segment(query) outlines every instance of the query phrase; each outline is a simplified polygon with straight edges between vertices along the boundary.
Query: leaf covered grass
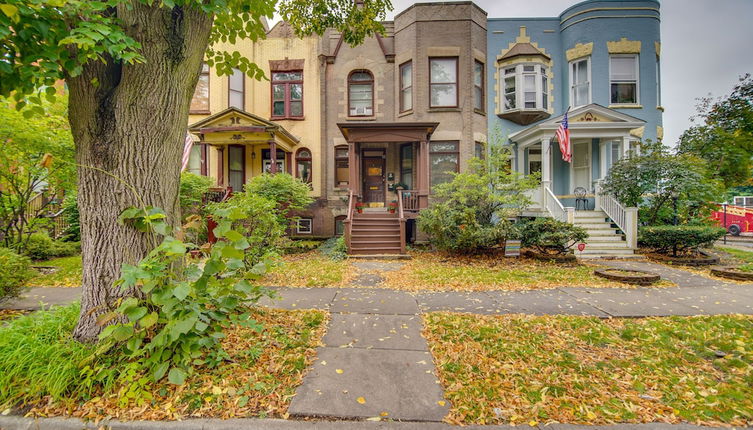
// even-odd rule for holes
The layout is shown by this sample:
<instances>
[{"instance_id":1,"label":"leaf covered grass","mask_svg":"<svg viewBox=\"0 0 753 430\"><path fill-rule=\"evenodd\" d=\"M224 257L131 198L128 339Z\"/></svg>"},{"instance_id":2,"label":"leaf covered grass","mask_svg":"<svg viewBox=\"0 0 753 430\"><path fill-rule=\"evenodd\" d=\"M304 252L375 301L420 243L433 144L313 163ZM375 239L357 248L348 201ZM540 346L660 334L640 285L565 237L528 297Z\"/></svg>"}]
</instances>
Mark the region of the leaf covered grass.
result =
<instances>
[{"instance_id":1,"label":"leaf covered grass","mask_svg":"<svg viewBox=\"0 0 753 430\"><path fill-rule=\"evenodd\" d=\"M181 386L170 385L165 381L152 385L136 371L132 376L128 363L115 357L95 354L96 346L76 342L70 337L80 310L78 303L9 320L5 326L0 326L0 410L15 407L38 416L72 416L95 419L109 416L124 419L178 419L186 417L209 417L226 418L250 416L286 417L289 403L314 356L325 330L327 314L321 311L290 311L253 308L250 313L258 324L256 328L236 327L226 330L222 345L231 358L212 368L201 368Z\"/></svg>"},{"instance_id":2,"label":"leaf covered grass","mask_svg":"<svg viewBox=\"0 0 753 430\"><path fill-rule=\"evenodd\" d=\"M596 276L592 273L597 267L589 264L549 262L526 258L506 258L494 255L482 255L462 257L428 252L414 252L410 260L399 270L386 273L383 287L409 291L472 291L549 289L566 286L631 288L628 284L611 281ZM663 281L655 286L671 286L669 282Z\"/></svg>"},{"instance_id":3,"label":"leaf covered grass","mask_svg":"<svg viewBox=\"0 0 753 430\"><path fill-rule=\"evenodd\" d=\"M346 260L333 260L317 251L313 251L302 254L287 255L283 257L283 263L275 267L258 282L262 285L267 286L300 287L338 287L348 285L354 277L355 271Z\"/></svg>"},{"instance_id":4,"label":"leaf covered grass","mask_svg":"<svg viewBox=\"0 0 753 430\"><path fill-rule=\"evenodd\" d=\"M53 266L59 268L56 272L48 274L40 273L27 282L27 286L38 287L77 287L81 286L82 270L82 257L79 255L67 257L56 258L41 262L36 265L43 266Z\"/></svg>"},{"instance_id":5,"label":"leaf covered grass","mask_svg":"<svg viewBox=\"0 0 753 430\"><path fill-rule=\"evenodd\" d=\"M561 316L486 316L445 313L432 313L424 316L424 333L430 345L451 410L446 420L453 424L552 423L594 424L656 422L746 426L753 423L753 317L741 315L601 320L589 317Z\"/></svg>"},{"instance_id":6,"label":"leaf covered grass","mask_svg":"<svg viewBox=\"0 0 753 430\"><path fill-rule=\"evenodd\" d=\"M715 247L718 249L728 254L735 260L740 263L739 269L743 271L749 272L753 272L753 251L748 251L730 247Z\"/></svg>"}]
</instances>

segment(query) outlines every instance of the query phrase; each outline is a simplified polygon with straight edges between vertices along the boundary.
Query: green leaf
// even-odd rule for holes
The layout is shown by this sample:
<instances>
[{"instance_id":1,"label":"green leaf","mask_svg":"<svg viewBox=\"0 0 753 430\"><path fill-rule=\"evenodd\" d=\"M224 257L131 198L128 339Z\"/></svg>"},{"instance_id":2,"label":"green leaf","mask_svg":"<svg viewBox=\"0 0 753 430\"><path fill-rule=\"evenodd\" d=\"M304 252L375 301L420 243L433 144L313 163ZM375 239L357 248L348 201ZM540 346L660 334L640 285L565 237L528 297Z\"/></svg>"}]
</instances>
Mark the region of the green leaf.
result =
<instances>
[{"instance_id":1,"label":"green leaf","mask_svg":"<svg viewBox=\"0 0 753 430\"><path fill-rule=\"evenodd\" d=\"M133 327L130 325L119 325L113 330L112 335L115 340L119 342L123 341L129 338L133 335Z\"/></svg>"},{"instance_id":2,"label":"green leaf","mask_svg":"<svg viewBox=\"0 0 753 430\"><path fill-rule=\"evenodd\" d=\"M134 322L140 319L146 315L148 311L146 307L137 306L139 307L132 307L128 309L124 312L131 322Z\"/></svg>"},{"instance_id":3,"label":"green leaf","mask_svg":"<svg viewBox=\"0 0 753 430\"><path fill-rule=\"evenodd\" d=\"M148 328L152 326L157 323L158 319L158 315L156 312L152 312L140 319L139 323L141 327Z\"/></svg>"},{"instance_id":4,"label":"green leaf","mask_svg":"<svg viewBox=\"0 0 753 430\"><path fill-rule=\"evenodd\" d=\"M182 385L185 381L186 377L186 373L182 370L174 367L174 368L170 369L168 376L168 380L171 384L178 385Z\"/></svg>"},{"instance_id":5,"label":"green leaf","mask_svg":"<svg viewBox=\"0 0 753 430\"><path fill-rule=\"evenodd\" d=\"M244 239L243 235L234 230L230 230L225 234L225 238L233 242L239 241L243 239Z\"/></svg>"},{"instance_id":6,"label":"green leaf","mask_svg":"<svg viewBox=\"0 0 753 430\"><path fill-rule=\"evenodd\" d=\"M16 6L8 4L0 4L0 10L7 16L11 18L15 18L18 13L18 9Z\"/></svg>"},{"instance_id":7,"label":"green leaf","mask_svg":"<svg viewBox=\"0 0 753 430\"><path fill-rule=\"evenodd\" d=\"M163 378L169 367L169 362L161 362L155 369L153 375L155 382L158 381Z\"/></svg>"},{"instance_id":8,"label":"green leaf","mask_svg":"<svg viewBox=\"0 0 753 430\"><path fill-rule=\"evenodd\" d=\"M190 286L188 283L184 282L176 285L173 289L173 296L180 300L183 300L189 295L190 291Z\"/></svg>"}]
</instances>

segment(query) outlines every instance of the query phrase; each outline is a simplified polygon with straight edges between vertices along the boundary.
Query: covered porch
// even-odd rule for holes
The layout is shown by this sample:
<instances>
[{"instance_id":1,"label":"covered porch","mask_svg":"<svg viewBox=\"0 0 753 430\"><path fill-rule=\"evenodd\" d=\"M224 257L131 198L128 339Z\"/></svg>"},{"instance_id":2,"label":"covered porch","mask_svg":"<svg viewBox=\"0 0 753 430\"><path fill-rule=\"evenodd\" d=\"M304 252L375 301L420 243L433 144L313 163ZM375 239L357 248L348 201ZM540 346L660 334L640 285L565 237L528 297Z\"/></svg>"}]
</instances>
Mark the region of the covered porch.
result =
<instances>
[{"instance_id":1,"label":"covered porch","mask_svg":"<svg viewBox=\"0 0 753 430\"><path fill-rule=\"evenodd\" d=\"M242 191L246 182L251 178L266 173L294 173L292 169L294 154L300 140L280 125L239 109L232 107L204 119L189 126L189 131L200 138L198 144L201 148L201 155L207 170L206 174L215 178L217 187L232 192ZM213 160L213 166L209 166L209 159ZM212 157L208 157L211 151Z\"/></svg>"}]
</instances>

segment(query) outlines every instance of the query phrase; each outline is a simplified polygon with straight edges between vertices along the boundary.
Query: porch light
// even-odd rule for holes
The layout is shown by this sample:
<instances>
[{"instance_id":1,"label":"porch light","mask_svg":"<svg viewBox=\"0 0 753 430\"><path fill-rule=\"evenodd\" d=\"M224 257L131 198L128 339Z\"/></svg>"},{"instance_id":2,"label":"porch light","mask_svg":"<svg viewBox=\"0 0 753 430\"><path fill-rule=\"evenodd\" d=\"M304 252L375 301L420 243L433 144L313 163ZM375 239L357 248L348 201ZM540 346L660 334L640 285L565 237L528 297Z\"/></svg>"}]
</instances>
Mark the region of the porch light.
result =
<instances>
[{"instance_id":1,"label":"porch light","mask_svg":"<svg viewBox=\"0 0 753 430\"><path fill-rule=\"evenodd\" d=\"M254 160L256 159L256 155L255 151L252 151L251 154L251 159Z\"/></svg>"}]
</instances>

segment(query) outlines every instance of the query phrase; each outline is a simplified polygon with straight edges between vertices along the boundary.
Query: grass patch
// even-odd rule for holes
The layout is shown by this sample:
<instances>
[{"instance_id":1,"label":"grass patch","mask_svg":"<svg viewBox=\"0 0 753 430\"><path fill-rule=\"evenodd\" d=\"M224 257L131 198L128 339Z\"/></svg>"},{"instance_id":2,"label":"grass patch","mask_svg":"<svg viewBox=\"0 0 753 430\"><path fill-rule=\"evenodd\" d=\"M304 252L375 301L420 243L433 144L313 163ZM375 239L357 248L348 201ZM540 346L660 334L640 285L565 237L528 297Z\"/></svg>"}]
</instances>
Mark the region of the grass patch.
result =
<instances>
[{"instance_id":1,"label":"grass patch","mask_svg":"<svg viewBox=\"0 0 753 430\"><path fill-rule=\"evenodd\" d=\"M740 263L738 269L748 272L753 272L753 252L729 247L715 247L718 249L728 254Z\"/></svg>"},{"instance_id":2,"label":"grass patch","mask_svg":"<svg viewBox=\"0 0 753 430\"><path fill-rule=\"evenodd\" d=\"M506 258L490 255L483 255L468 257L461 257L425 252L411 253L412 257L400 270L386 273L383 286L387 288L414 291L428 290L435 291L446 291L450 290L469 291L551 289L564 286L611 287L630 288L630 285L600 278L592 273L597 266L586 264L571 264L542 261L524 258ZM669 286L673 284L661 280L656 286Z\"/></svg>"},{"instance_id":3,"label":"grass patch","mask_svg":"<svg viewBox=\"0 0 753 430\"><path fill-rule=\"evenodd\" d=\"M68 257L56 258L41 262L34 263L39 266L52 266L60 268L56 272L48 274L39 273L27 282L27 286L58 287L77 287L81 286L82 270L82 257L78 255Z\"/></svg>"},{"instance_id":4,"label":"grass patch","mask_svg":"<svg viewBox=\"0 0 753 430\"><path fill-rule=\"evenodd\" d=\"M659 422L746 426L753 422L753 316L714 316L600 320L596 318L567 316L486 316L445 313L432 313L424 316L425 334L436 362L445 393L452 406L446 421L456 424L553 423L593 424Z\"/></svg>"},{"instance_id":5,"label":"grass patch","mask_svg":"<svg viewBox=\"0 0 753 430\"><path fill-rule=\"evenodd\" d=\"M347 261L338 261L327 257L316 251L306 253L284 256L282 264L273 268L268 274L258 282L263 286L308 287L341 286L348 284L354 278L354 271Z\"/></svg>"},{"instance_id":6,"label":"grass patch","mask_svg":"<svg viewBox=\"0 0 753 430\"><path fill-rule=\"evenodd\" d=\"M268 310L254 307L250 314L263 327L258 331L252 328L234 327L227 330L223 345L231 359L213 368L200 368L182 387L166 383L148 384L149 378L143 379L142 392L129 391L126 385L119 385L120 378L140 380L140 374L130 375L127 363L112 356L97 356L94 352L96 346L82 344L72 340L70 335L77 320L79 309L77 304L14 318L0 328L0 410L14 406L37 416L74 416L86 419L100 419L107 416L128 420L142 419L167 420L189 417L206 417L227 418L253 416L272 417L287 417L287 408L311 361L324 333L328 313L312 310L300 311ZM95 373L91 368L104 369Z\"/></svg>"}]
</instances>

